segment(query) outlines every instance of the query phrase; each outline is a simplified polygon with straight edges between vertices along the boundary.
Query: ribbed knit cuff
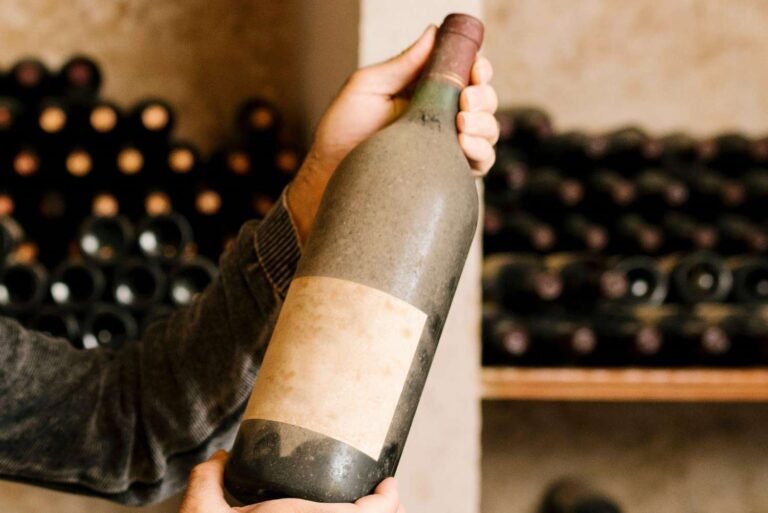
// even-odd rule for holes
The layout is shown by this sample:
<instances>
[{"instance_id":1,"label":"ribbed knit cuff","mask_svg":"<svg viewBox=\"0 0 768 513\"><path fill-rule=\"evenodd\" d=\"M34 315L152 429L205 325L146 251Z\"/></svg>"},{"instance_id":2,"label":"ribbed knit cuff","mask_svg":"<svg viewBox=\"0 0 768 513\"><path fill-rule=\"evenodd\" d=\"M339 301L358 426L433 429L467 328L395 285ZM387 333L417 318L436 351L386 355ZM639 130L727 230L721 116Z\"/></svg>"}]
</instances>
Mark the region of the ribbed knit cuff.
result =
<instances>
[{"instance_id":1,"label":"ribbed knit cuff","mask_svg":"<svg viewBox=\"0 0 768 513\"><path fill-rule=\"evenodd\" d=\"M260 222L255 235L255 247L257 258L267 277L281 298L285 297L289 285L295 273L301 253L297 232L286 205L285 193L284 191L279 200L265 218Z\"/></svg>"}]
</instances>

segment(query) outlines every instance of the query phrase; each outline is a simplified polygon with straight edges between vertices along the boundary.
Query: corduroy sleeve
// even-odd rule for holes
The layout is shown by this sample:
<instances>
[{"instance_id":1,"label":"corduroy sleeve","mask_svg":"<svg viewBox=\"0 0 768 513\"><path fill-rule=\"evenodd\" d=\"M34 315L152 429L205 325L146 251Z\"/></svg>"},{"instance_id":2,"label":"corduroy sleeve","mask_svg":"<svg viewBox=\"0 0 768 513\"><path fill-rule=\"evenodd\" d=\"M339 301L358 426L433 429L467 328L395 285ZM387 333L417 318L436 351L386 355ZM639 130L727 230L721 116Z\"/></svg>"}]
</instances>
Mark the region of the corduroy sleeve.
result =
<instances>
[{"instance_id":1,"label":"corduroy sleeve","mask_svg":"<svg viewBox=\"0 0 768 513\"><path fill-rule=\"evenodd\" d=\"M76 350L66 341L27 330L11 319L0 318L0 477L83 494L99 496L127 504L137 505L159 501L183 489L189 470L215 450L231 445L280 307L300 256L299 243L283 198L263 221L245 223L234 246L220 259L220 276L193 304L153 323L140 341L126 345L122 350Z\"/></svg>"}]
</instances>

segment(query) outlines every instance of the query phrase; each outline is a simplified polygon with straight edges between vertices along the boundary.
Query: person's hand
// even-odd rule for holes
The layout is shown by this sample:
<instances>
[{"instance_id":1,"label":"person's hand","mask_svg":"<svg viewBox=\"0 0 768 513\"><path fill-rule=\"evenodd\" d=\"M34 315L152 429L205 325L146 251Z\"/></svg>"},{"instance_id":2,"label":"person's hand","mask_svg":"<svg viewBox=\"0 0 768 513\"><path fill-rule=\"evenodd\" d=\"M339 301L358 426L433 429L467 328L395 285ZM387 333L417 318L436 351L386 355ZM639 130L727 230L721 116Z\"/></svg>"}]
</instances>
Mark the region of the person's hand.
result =
<instances>
[{"instance_id":1,"label":"person's hand","mask_svg":"<svg viewBox=\"0 0 768 513\"><path fill-rule=\"evenodd\" d=\"M320 120L309 152L287 193L288 207L296 224L300 239L304 241L313 222L328 181L340 162L357 145L396 119L408 105L410 88L426 64L435 42L437 28L431 25L411 46L398 55L384 62L359 69L350 78ZM493 147L499 138L499 128L494 116L497 106L497 96L490 82L493 72L490 62L485 57L477 57L472 69L469 86L462 91L460 98L460 110L456 120L460 144L476 176L484 176L494 163L495 153Z\"/></svg>"},{"instance_id":2,"label":"person's hand","mask_svg":"<svg viewBox=\"0 0 768 513\"><path fill-rule=\"evenodd\" d=\"M376 489L374 494L361 498L353 504L349 503L334 504L330 503L318 503L296 499L279 499L241 507L230 507L224 498L223 483L224 468L229 455L226 451L218 451L209 460L194 467L190 474L189 483L179 513L347 513L406 513L400 502L396 481L392 478L385 479Z\"/></svg>"}]
</instances>

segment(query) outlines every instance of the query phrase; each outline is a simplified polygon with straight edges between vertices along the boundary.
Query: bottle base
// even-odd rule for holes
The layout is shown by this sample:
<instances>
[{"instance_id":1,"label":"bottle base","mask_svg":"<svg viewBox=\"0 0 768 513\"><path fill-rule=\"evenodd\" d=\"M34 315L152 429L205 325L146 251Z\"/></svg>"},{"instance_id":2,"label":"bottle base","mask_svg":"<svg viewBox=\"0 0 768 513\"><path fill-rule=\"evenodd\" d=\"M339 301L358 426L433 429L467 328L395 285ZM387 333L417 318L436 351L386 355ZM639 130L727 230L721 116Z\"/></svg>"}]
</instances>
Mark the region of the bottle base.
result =
<instances>
[{"instance_id":1,"label":"bottle base","mask_svg":"<svg viewBox=\"0 0 768 513\"><path fill-rule=\"evenodd\" d=\"M241 504L250 504L262 501L289 497L328 503L354 502L361 497L370 494L380 482L394 471L394 457L400 452L394 448L384 450L379 461L374 460L367 455L344 443L321 434L293 425L258 419L248 419L242 423L225 472L225 490L228 500Z\"/></svg>"}]
</instances>

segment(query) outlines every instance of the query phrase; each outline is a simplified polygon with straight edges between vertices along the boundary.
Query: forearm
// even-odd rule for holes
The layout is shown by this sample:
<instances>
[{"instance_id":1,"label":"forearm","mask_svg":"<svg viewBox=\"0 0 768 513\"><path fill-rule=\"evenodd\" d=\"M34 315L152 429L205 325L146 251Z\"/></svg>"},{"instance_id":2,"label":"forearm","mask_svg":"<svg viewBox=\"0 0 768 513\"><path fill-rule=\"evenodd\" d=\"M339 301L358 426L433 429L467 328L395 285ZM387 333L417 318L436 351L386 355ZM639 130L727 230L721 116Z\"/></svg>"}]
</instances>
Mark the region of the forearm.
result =
<instances>
[{"instance_id":1,"label":"forearm","mask_svg":"<svg viewBox=\"0 0 768 513\"><path fill-rule=\"evenodd\" d=\"M0 472L6 478L25 480L78 492L96 494L131 504L158 500L182 488L190 468L213 450L229 442L237 427L239 416L250 391L262 355L298 257L298 245L285 209L279 208L257 228L254 222L244 227L233 250L222 257L220 278L192 305L151 326L142 340L118 352L73 350L65 341L55 341L38 333L26 331L10 320L0 322L0 353L5 359L0 369Z\"/></svg>"}]
</instances>

